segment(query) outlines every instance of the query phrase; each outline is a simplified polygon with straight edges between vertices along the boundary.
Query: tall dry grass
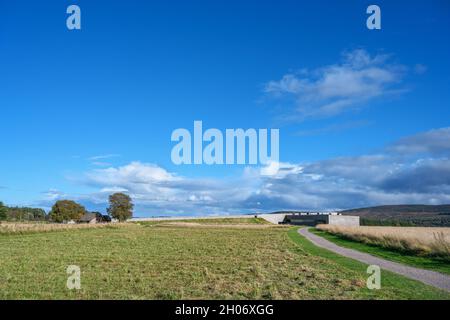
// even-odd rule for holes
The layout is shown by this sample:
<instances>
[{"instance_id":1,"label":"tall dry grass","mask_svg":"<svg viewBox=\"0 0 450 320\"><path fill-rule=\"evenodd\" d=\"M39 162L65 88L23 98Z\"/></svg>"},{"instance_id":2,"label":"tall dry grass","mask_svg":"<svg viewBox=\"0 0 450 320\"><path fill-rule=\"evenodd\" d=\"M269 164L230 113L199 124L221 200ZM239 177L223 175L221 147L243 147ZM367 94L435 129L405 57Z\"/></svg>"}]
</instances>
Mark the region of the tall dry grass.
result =
<instances>
[{"instance_id":1,"label":"tall dry grass","mask_svg":"<svg viewBox=\"0 0 450 320\"><path fill-rule=\"evenodd\" d=\"M419 255L440 257L450 261L450 228L412 227L385 227L369 226L351 227L327 225L319 225L317 228L348 239L369 244L406 252L414 253Z\"/></svg>"},{"instance_id":2,"label":"tall dry grass","mask_svg":"<svg viewBox=\"0 0 450 320\"><path fill-rule=\"evenodd\" d=\"M114 224L108 224L104 223L100 224L67 224L45 223L27 223L5 222L0 222L0 234L23 234L45 232L63 231L67 230L80 229L105 228L106 227L115 227L121 225L116 223Z\"/></svg>"}]
</instances>

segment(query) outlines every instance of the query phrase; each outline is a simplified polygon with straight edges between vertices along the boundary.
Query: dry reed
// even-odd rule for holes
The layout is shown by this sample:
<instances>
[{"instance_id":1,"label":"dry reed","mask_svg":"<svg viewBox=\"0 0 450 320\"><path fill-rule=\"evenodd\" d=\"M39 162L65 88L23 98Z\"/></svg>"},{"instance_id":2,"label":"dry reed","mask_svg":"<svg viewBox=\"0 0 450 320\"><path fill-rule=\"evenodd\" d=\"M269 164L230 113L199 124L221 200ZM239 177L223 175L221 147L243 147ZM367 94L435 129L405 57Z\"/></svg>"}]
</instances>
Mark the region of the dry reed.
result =
<instances>
[{"instance_id":1,"label":"dry reed","mask_svg":"<svg viewBox=\"0 0 450 320\"><path fill-rule=\"evenodd\" d=\"M0 225L0 234L24 234L42 232L49 232L70 230L77 229L90 229L94 228L115 227L122 224L108 224L104 223L96 224L68 224L46 223L30 223L2 222Z\"/></svg>"},{"instance_id":2,"label":"dry reed","mask_svg":"<svg viewBox=\"0 0 450 320\"><path fill-rule=\"evenodd\" d=\"M348 239L372 245L376 245L387 248L427 256L435 256L444 258L450 261L450 228L406 227L385 227L369 226L351 227L327 225L319 225L317 228Z\"/></svg>"}]
</instances>

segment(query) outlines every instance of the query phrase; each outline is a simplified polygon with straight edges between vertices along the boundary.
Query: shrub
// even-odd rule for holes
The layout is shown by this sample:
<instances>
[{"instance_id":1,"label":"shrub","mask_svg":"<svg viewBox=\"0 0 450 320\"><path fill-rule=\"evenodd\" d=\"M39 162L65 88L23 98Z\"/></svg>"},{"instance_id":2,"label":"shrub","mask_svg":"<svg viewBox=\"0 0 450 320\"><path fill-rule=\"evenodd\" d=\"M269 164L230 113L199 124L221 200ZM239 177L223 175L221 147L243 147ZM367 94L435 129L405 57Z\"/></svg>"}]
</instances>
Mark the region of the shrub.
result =
<instances>
[{"instance_id":1,"label":"shrub","mask_svg":"<svg viewBox=\"0 0 450 320\"><path fill-rule=\"evenodd\" d=\"M2 204L4 203L0 202L0 220L6 220L7 218L7 208Z\"/></svg>"},{"instance_id":2,"label":"shrub","mask_svg":"<svg viewBox=\"0 0 450 320\"><path fill-rule=\"evenodd\" d=\"M52 221L61 223L61 222L73 220L76 221L80 219L86 212L85 208L81 205L73 201L69 200L59 200L53 205L52 209L49 214Z\"/></svg>"}]
</instances>

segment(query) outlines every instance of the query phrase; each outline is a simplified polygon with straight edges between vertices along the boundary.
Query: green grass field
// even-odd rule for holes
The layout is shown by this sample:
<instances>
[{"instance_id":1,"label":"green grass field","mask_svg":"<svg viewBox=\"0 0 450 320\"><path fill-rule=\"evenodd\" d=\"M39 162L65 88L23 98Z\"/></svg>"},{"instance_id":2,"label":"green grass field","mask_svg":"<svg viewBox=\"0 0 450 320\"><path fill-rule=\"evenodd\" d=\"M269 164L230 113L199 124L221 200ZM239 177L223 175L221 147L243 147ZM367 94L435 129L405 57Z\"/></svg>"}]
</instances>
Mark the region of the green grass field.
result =
<instances>
[{"instance_id":1,"label":"green grass field","mask_svg":"<svg viewBox=\"0 0 450 320\"><path fill-rule=\"evenodd\" d=\"M437 257L418 256L411 253L385 248L377 245L371 245L351 240L323 231L315 229L311 229L312 232L329 240L341 246L364 252L389 260L420 268L432 270L443 273L450 274L450 265L447 260Z\"/></svg>"},{"instance_id":2,"label":"green grass field","mask_svg":"<svg viewBox=\"0 0 450 320\"><path fill-rule=\"evenodd\" d=\"M238 221L225 228L223 224L213 225L208 220L195 222L209 224L201 227L160 224L129 224L105 228L81 229L54 232L0 235L0 299L367 299L450 299L449 294L414 281L389 273L382 273L382 290L368 290L365 285L367 275L365 265L318 248L297 234L295 229L283 227L269 227L256 221ZM81 290L68 290L66 268L70 265L78 265L81 269Z\"/></svg>"},{"instance_id":3,"label":"green grass field","mask_svg":"<svg viewBox=\"0 0 450 320\"><path fill-rule=\"evenodd\" d=\"M147 221L134 222L137 224L142 225L155 225L176 222L198 223L205 224L227 224L225 225L234 224L269 224L271 223L261 218L250 217L248 218L220 218L204 219L174 220Z\"/></svg>"}]
</instances>

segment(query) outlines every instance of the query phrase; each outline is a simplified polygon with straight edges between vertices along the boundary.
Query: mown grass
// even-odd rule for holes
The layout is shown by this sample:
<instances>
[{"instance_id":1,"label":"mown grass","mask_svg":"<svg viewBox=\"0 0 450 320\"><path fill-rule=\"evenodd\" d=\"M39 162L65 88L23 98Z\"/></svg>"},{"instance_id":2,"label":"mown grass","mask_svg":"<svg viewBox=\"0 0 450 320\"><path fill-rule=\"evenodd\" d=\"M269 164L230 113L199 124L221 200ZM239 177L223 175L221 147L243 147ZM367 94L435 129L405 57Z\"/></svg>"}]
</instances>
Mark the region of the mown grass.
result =
<instances>
[{"instance_id":1,"label":"mown grass","mask_svg":"<svg viewBox=\"0 0 450 320\"><path fill-rule=\"evenodd\" d=\"M449 294L402 277L383 273L382 290L369 291L365 285L366 277L364 264L359 265L351 260L323 252L298 235L295 230L283 228L240 228L233 226L226 228L205 228L168 226L127 224L118 228L104 228L76 229L57 232L0 235L0 298L5 299L359 299L366 298L389 299L450 299ZM67 277L66 268L70 265L78 265L81 269L81 290L67 290L66 285Z\"/></svg>"},{"instance_id":2,"label":"mown grass","mask_svg":"<svg viewBox=\"0 0 450 320\"><path fill-rule=\"evenodd\" d=\"M141 225L152 225L165 224L173 222L193 223L208 224L221 224L219 225L227 224L225 225L232 224L264 224L266 225L271 223L261 218L250 217L248 218L221 218L199 219L178 219L146 221L142 221L132 222Z\"/></svg>"},{"instance_id":3,"label":"mown grass","mask_svg":"<svg viewBox=\"0 0 450 320\"><path fill-rule=\"evenodd\" d=\"M450 263L445 259L435 257L419 256L411 252L407 252L395 249L391 249L374 244L367 244L346 238L339 235L316 229L312 229L311 232L323 237L332 242L338 245L364 252L389 260L420 268L427 269L443 273L450 274Z\"/></svg>"}]
</instances>

